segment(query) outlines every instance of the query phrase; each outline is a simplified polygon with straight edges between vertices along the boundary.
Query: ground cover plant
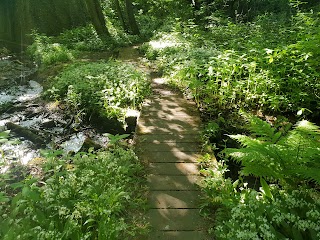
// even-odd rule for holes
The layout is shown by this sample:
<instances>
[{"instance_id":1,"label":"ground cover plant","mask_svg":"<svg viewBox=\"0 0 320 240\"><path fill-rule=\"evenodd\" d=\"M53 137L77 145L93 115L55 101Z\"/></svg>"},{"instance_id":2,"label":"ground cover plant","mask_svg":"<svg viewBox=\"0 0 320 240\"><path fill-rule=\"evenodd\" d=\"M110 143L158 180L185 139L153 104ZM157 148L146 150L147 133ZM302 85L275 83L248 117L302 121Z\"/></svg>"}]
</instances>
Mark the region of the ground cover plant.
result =
<instances>
[{"instance_id":1,"label":"ground cover plant","mask_svg":"<svg viewBox=\"0 0 320 240\"><path fill-rule=\"evenodd\" d=\"M149 49L145 50L148 57L158 56L158 63L161 68L165 69L173 83L183 90L190 91L199 105L207 112L213 111L217 108L222 109L233 109L237 108L258 109L276 112L296 112L303 108L308 109L313 112L316 118L319 107L319 73L317 64L319 57L317 41L319 34L319 23L316 13L298 13L289 20L280 15L273 14L261 16L254 22L237 24L230 22L221 25L209 27L207 31L202 31L200 27L194 24L192 28L184 23L178 23L170 35L175 36L177 44L157 49L150 45ZM159 42L165 40L160 36Z\"/></svg>"},{"instance_id":2,"label":"ground cover plant","mask_svg":"<svg viewBox=\"0 0 320 240\"><path fill-rule=\"evenodd\" d=\"M78 153L73 156L69 155L62 156L60 151L46 152L42 158L36 160L36 166L42 171L36 175L17 167L11 168L6 174L1 174L0 197L0 221L1 225L0 234L0 239L117 239L121 238L132 239L135 235L144 231L144 225L136 225L136 221L142 222L136 211L140 209L144 202L141 192L142 176L142 167L132 150L125 150L117 145L110 150L95 152L91 151Z\"/></svg>"},{"instance_id":3,"label":"ground cover plant","mask_svg":"<svg viewBox=\"0 0 320 240\"><path fill-rule=\"evenodd\" d=\"M52 81L52 85L45 94L49 99L53 100L64 101L74 115L84 114L87 119L92 115L104 116L107 118L116 118L121 121L124 121L124 117L127 109L138 109L140 105L149 92L149 84L145 74L133 68L133 66L115 61L107 61L109 62L86 63L76 63L65 68L63 72Z\"/></svg>"},{"instance_id":4,"label":"ground cover plant","mask_svg":"<svg viewBox=\"0 0 320 240\"><path fill-rule=\"evenodd\" d=\"M115 58L119 47L153 37L150 42L144 44L139 48L167 79L170 85L181 90L196 102L206 125L203 132L204 156L200 159L203 177L203 200L201 211L210 221L209 234L215 239L320 239L319 152L320 83L319 78L320 46L319 2L315 0L298 1L294 0L265 0L141 1L132 1L105 1L101 8L105 16L106 24L104 33L97 31L96 23L72 29L52 37L34 33L34 44L29 47L28 52L39 65L47 69L60 65L61 73L50 80L50 85L45 94L46 99L54 100L68 114L73 116L73 131L77 131L84 120L98 119L99 125L115 118L124 123L126 109L137 109L150 90L144 75L133 67L107 58ZM140 163L130 149L125 150L116 145L111 149L63 156L59 151L43 155L33 166L40 171L36 175L27 167L15 166L0 175L0 239L131 239L146 228L135 209L142 209L145 204L140 194L142 177ZM85 62L80 58L88 51L111 52L102 62ZM140 30L140 36L130 34L128 7L131 2ZM115 136L109 135L110 145L125 136L118 132ZM0 141L6 141L9 133L2 133ZM121 11L116 10L116 2L120 3ZM1 58L7 54L5 50L0 51ZM121 12L126 15L121 23Z\"/></svg>"},{"instance_id":5,"label":"ground cover plant","mask_svg":"<svg viewBox=\"0 0 320 240\"><path fill-rule=\"evenodd\" d=\"M290 124L282 125L279 130L255 116L245 115L249 124L250 135L229 135L240 143L243 148L227 148L223 150L225 162L208 162L202 172L206 177L204 181L205 202L204 207L212 207L216 208L215 220L216 224L213 230L218 240L219 239L318 239L320 235L319 220L320 209L319 194L317 187L320 181L319 176L320 137L319 127L305 120L298 122L292 129ZM237 180L226 178L227 166L230 161L226 156L230 156L237 161L241 162L241 171ZM247 175L255 177L255 182L248 183ZM205 212L209 214L210 210Z\"/></svg>"}]
</instances>

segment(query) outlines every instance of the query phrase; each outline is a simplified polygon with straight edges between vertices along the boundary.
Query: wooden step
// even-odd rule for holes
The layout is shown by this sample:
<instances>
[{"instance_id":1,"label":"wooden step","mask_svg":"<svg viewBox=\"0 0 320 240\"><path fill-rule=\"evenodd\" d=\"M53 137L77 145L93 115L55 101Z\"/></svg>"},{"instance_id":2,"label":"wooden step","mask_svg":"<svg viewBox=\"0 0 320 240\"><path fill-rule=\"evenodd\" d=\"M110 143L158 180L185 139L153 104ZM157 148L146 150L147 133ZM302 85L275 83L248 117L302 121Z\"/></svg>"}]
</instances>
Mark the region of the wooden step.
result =
<instances>
[{"instance_id":1,"label":"wooden step","mask_svg":"<svg viewBox=\"0 0 320 240\"><path fill-rule=\"evenodd\" d=\"M188 208L199 208L199 201L200 191L151 191L149 194L148 199L148 203L149 201L150 208L164 208L168 209L173 208L171 209Z\"/></svg>"},{"instance_id":2,"label":"wooden step","mask_svg":"<svg viewBox=\"0 0 320 240\"><path fill-rule=\"evenodd\" d=\"M176 230L191 231L189 230L198 231L205 226L202 225L203 220L199 213L199 209L150 209L148 215L151 226L154 226L154 230L171 231Z\"/></svg>"},{"instance_id":3,"label":"wooden step","mask_svg":"<svg viewBox=\"0 0 320 240\"><path fill-rule=\"evenodd\" d=\"M150 162L148 171L150 174L157 175L165 175L169 176L174 175L199 175L199 164L195 163L151 163Z\"/></svg>"},{"instance_id":4,"label":"wooden step","mask_svg":"<svg viewBox=\"0 0 320 240\"><path fill-rule=\"evenodd\" d=\"M148 185L150 190L162 190L166 191L171 190L197 190L199 189L198 185L200 184L200 177L198 176L193 175L181 176L171 176L155 175L151 175L151 174L147 177Z\"/></svg>"}]
</instances>

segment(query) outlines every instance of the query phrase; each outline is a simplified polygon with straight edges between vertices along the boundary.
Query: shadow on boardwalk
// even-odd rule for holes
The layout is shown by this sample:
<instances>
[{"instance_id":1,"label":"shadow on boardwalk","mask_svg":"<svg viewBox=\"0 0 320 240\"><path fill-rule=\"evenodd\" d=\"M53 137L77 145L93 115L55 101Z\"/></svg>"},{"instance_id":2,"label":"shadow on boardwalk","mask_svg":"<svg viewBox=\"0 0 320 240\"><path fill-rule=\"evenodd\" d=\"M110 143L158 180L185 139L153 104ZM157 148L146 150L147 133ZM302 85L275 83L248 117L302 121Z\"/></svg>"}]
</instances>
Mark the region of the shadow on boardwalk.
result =
<instances>
[{"instance_id":1,"label":"shadow on boardwalk","mask_svg":"<svg viewBox=\"0 0 320 240\"><path fill-rule=\"evenodd\" d=\"M136 147L138 156L149 166L148 182L150 191L149 194L149 218L152 229L148 239L173 239L196 240L207 239L205 236L205 224L202 218L199 214L199 190L198 186L199 180L197 159L199 156L199 134L201 122L197 109L194 103L185 99L182 94L171 91L165 86L164 79L155 77L152 81L153 94L145 103L138 122L136 140Z\"/></svg>"},{"instance_id":2,"label":"shadow on boardwalk","mask_svg":"<svg viewBox=\"0 0 320 240\"><path fill-rule=\"evenodd\" d=\"M146 239L155 240L201 240L208 239L205 234L206 224L199 213L199 198L200 193L198 185L200 179L197 161L199 156L200 134L199 134L201 122L195 103L185 99L182 94L170 90L166 85L164 79L159 76L156 72L152 72L140 61L139 54L136 47L128 47L121 51L118 59L133 65L149 74L152 80L152 87L153 93L148 100L145 101L138 123L135 139L136 145L136 152L139 157L148 167L148 178L149 192L148 194L149 206L148 216L151 227L151 231L149 235ZM139 240L143 240L140 236Z\"/></svg>"}]
</instances>

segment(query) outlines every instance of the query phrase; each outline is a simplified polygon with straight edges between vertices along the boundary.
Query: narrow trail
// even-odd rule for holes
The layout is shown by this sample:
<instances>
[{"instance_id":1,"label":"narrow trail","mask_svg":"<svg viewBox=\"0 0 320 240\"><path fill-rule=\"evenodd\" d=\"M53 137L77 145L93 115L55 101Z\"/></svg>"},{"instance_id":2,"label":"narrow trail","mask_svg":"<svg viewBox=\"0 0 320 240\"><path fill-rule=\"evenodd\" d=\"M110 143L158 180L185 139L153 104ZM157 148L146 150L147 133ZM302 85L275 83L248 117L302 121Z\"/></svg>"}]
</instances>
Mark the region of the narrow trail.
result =
<instances>
[{"instance_id":1,"label":"narrow trail","mask_svg":"<svg viewBox=\"0 0 320 240\"><path fill-rule=\"evenodd\" d=\"M148 165L148 184L149 188L148 199L150 208L148 212L148 217L151 227L151 231L147 239L172 240L197 240L206 239L204 230L205 224L199 213L199 189L197 185L200 179L197 161L199 150L199 133L201 121L198 112L194 103L185 99L182 94L177 93L168 89L163 78L157 77L155 73L150 73L152 90L152 95L145 102L137 125L136 138L136 152L140 159ZM133 48L120 52L119 60L134 63L139 69L138 56L137 51Z\"/></svg>"}]
</instances>

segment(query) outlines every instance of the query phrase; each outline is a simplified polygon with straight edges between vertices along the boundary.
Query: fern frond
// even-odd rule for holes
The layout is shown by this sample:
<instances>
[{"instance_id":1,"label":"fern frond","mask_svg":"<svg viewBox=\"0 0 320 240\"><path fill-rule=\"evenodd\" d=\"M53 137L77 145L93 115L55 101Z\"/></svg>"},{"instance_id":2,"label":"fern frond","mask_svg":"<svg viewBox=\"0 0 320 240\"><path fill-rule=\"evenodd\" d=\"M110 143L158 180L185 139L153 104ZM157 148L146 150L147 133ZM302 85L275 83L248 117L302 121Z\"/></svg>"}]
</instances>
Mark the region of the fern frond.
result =
<instances>
[{"instance_id":1,"label":"fern frond","mask_svg":"<svg viewBox=\"0 0 320 240\"><path fill-rule=\"evenodd\" d=\"M301 177L301 179L304 179L309 181L312 182L312 181L318 183L316 184L320 185L320 174L319 167L314 167L299 166L299 168L294 169L294 173Z\"/></svg>"},{"instance_id":2,"label":"fern frond","mask_svg":"<svg viewBox=\"0 0 320 240\"><path fill-rule=\"evenodd\" d=\"M241 175L242 174L245 176L254 175L252 176L258 177L262 177L269 180L279 179L279 175L271 168L267 167L262 168L261 166L257 165L247 165L249 166L245 166L241 171Z\"/></svg>"},{"instance_id":3,"label":"fern frond","mask_svg":"<svg viewBox=\"0 0 320 240\"><path fill-rule=\"evenodd\" d=\"M242 147L241 149L230 148L226 148L223 152L236 161L242 163L242 174L281 180L282 179L295 179L299 181L303 180L314 181L320 184L320 128L314 124L307 121L301 121L297 123L293 129L283 136L269 125L258 118L250 115L245 115L250 123L250 128L253 136L257 136L257 138L241 135L230 135L228 136L240 143Z\"/></svg>"},{"instance_id":4,"label":"fern frond","mask_svg":"<svg viewBox=\"0 0 320 240\"><path fill-rule=\"evenodd\" d=\"M320 127L306 120L304 120L297 122L297 124L295 125L295 129L302 131L304 131L309 134L314 134L320 136Z\"/></svg>"},{"instance_id":5,"label":"fern frond","mask_svg":"<svg viewBox=\"0 0 320 240\"><path fill-rule=\"evenodd\" d=\"M245 113L241 113L241 114L246 120L249 124L248 128L252 134L254 136L258 139L264 141L266 141L274 143L281 137L281 132L275 133L275 129L268 123L253 115Z\"/></svg>"},{"instance_id":6,"label":"fern frond","mask_svg":"<svg viewBox=\"0 0 320 240\"><path fill-rule=\"evenodd\" d=\"M226 135L240 143L241 145L241 146L245 147L249 146L254 147L252 146L260 145L261 143L261 141L250 137L249 136L237 134L238 135Z\"/></svg>"}]
</instances>

